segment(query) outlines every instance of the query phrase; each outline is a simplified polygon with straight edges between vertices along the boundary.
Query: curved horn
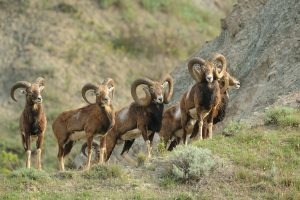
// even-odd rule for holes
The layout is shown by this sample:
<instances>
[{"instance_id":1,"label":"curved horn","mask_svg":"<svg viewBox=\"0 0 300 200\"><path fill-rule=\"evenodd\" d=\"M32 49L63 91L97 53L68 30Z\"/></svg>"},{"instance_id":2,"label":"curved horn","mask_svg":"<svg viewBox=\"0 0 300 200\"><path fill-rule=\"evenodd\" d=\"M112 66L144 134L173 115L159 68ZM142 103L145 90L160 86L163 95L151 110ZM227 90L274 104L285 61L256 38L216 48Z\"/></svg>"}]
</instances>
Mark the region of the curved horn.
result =
<instances>
[{"instance_id":1,"label":"curved horn","mask_svg":"<svg viewBox=\"0 0 300 200\"><path fill-rule=\"evenodd\" d=\"M226 59L223 55L219 54L215 54L214 56L214 60L220 61L222 64L222 68L220 73L218 70L215 70L215 74L217 78L218 79L222 78L224 76L225 72L227 69L227 63Z\"/></svg>"},{"instance_id":2,"label":"curved horn","mask_svg":"<svg viewBox=\"0 0 300 200\"><path fill-rule=\"evenodd\" d=\"M81 92L83 99L89 104L93 104L87 100L86 96L86 92L89 90L93 90L95 91L98 87L95 85L91 83L88 83L84 85Z\"/></svg>"},{"instance_id":3,"label":"curved horn","mask_svg":"<svg viewBox=\"0 0 300 200\"><path fill-rule=\"evenodd\" d=\"M164 94L164 103L167 104L168 104L173 94L174 86L173 78L169 75L167 75L162 82L162 83L167 82L168 82L168 92L167 90Z\"/></svg>"},{"instance_id":4,"label":"curved horn","mask_svg":"<svg viewBox=\"0 0 300 200\"><path fill-rule=\"evenodd\" d=\"M202 74L201 73L197 73L195 69L195 66L196 64L200 65L200 66L205 64L205 60L202 60L204 59L197 57L195 57L191 59L188 63L188 69L190 74L195 81L200 82L202 78Z\"/></svg>"},{"instance_id":5,"label":"curved horn","mask_svg":"<svg viewBox=\"0 0 300 200\"><path fill-rule=\"evenodd\" d=\"M228 73L225 73L224 77L223 75L224 81L224 86L222 87L220 92L222 96L224 93L225 92L226 92L229 87L229 78Z\"/></svg>"},{"instance_id":6,"label":"curved horn","mask_svg":"<svg viewBox=\"0 0 300 200\"><path fill-rule=\"evenodd\" d=\"M36 80L36 83L40 84L38 85L40 86L44 86L44 81L46 80L42 77L38 77Z\"/></svg>"},{"instance_id":7,"label":"curved horn","mask_svg":"<svg viewBox=\"0 0 300 200\"><path fill-rule=\"evenodd\" d=\"M15 101L17 101L15 98L14 93L16 89L21 88L29 88L31 85L32 84L26 81L19 81L15 83L11 89L11 90L10 94L12 99Z\"/></svg>"},{"instance_id":8,"label":"curved horn","mask_svg":"<svg viewBox=\"0 0 300 200\"><path fill-rule=\"evenodd\" d=\"M141 78L134 81L131 86L131 93L132 97L136 103L140 105L141 106L148 106L151 102L151 96L150 92L146 89L144 89L145 95L146 93L146 98L144 99L140 99L137 95L137 94L136 90L139 85L144 84L150 86L154 84L155 83L151 80L146 78Z\"/></svg>"}]
</instances>

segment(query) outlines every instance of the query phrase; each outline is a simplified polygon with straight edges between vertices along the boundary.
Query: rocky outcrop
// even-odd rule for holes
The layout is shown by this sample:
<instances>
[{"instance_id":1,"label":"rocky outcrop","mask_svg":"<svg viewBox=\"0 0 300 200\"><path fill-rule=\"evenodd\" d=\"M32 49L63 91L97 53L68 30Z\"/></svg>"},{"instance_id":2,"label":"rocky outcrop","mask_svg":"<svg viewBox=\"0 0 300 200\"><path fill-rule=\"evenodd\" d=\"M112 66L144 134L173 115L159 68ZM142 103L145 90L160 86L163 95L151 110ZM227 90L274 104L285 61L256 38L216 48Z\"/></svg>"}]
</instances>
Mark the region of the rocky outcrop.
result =
<instances>
[{"instance_id":1,"label":"rocky outcrop","mask_svg":"<svg viewBox=\"0 0 300 200\"><path fill-rule=\"evenodd\" d=\"M226 19L222 20L222 31L218 38L205 44L200 50L193 55L201 56L206 59L210 57L213 52L218 52L224 54L228 60L229 64L229 71L241 81L241 88L237 91L231 91L230 96L231 100L229 105L227 119L245 119L250 122L257 123L256 118L265 108L272 105L287 104L295 104L300 95L300 28L299 24L300 20L300 5L298 0L240 0L231 13ZM173 75L175 78L175 97L172 102L179 102L181 94L193 83L187 69L187 63L185 63L174 70Z\"/></svg>"}]
</instances>

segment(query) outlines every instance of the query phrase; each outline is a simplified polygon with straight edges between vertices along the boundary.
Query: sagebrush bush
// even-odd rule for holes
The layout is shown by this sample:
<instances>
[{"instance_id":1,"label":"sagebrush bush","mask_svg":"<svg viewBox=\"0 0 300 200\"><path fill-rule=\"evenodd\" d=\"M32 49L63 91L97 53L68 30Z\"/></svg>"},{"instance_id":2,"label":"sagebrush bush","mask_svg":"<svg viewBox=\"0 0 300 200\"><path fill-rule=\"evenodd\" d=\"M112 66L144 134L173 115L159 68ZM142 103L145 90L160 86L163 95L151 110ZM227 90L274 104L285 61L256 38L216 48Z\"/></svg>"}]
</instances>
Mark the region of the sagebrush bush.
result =
<instances>
[{"instance_id":1,"label":"sagebrush bush","mask_svg":"<svg viewBox=\"0 0 300 200\"><path fill-rule=\"evenodd\" d=\"M83 174L83 177L89 179L102 179L115 178L119 178L121 177L123 173L121 167L117 165L97 165L95 166L94 166L88 171Z\"/></svg>"},{"instance_id":2,"label":"sagebrush bush","mask_svg":"<svg viewBox=\"0 0 300 200\"><path fill-rule=\"evenodd\" d=\"M300 125L300 111L292 108L286 107L274 107L276 108L272 108L266 111L265 116L265 120L264 118L265 124L270 125L270 124L275 125L286 127L296 127Z\"/></svg>"},{"instance_id":3,"label":"sagebrush bush","mask_svg":"<svg viewBox=\"0 0 300 200\"><path fill-rule=\"evenodd\" d=\"M63 171L59 171L61 172L57 172L54 176L54 177L62 180L65 179L70 179L74 178L74 173L73 172Z\"/></svg>"},{"instance_id":4,"label":"sagebrush bush","mask_svg":"<svg viewBox=\"0 0 300 200\"><path fill-rule=\"evenodd\" d=\"M223 131L223 134L226 136L231 136L236 134L240 132L242 129L246 127L247 126L243 123L234 121L232 121L227 124L226 125Z\"/></svg>"},{"instance_id":5,"label":"sagebrush bush","mask_svg":"<svg viewBox=\"0 0 300 200\"><path fill-rule=\"evenodd\" d=\"M166 151L166 146L164 141L163 140L159 140L161 141L157 144L157 149L160 154L164 154Z\"/></svg>"},{"instance_id":6,"label":"sagebrush bush","mask_svg":"<svg viewBox=\"0 0 300 200\"><path fill-rule=\"evenodd\" d=\"M175 176L174 175L172 171L168 171L168 172L163 174L161 178L160 185L161 186L165 188L171 188L175 187L178 183Z\"/></svg>"},{"instance_id":7,"label":"sagebrush bush","mask_svg":"<svg viewBox=\"0 0 300 200\"><path fill-rule=\"evenodd\" d=\"M50 179L49 175L44 171L42 170L37 170L33 168L23 168L16 170L12 172L11 171L10 177L13 178L22 178L30 180L39 181L44 181Z\"/></svg>"},{"instance_id":8,"label":"sagebrush bush","mask_svg":"<svg viewBox=\"0 0 300 200\"><path fill-rule=\"evenodd\" d=\"M20 164L18 156L15 154L10 152L6 152L6 151L0 148L0 173L8 173L12 170L16 168Z\"/></svg>"},{"instance_id":9,"label":"sagebrush bush","mask_svg":"<svg viewBox=\"0 0 300 200\"><path fill-rule=\"evenodd\" d=\"M188 193L181 193L177 195L174 199L175 200L193 200L194 198L192 194Z\"/></svg>"},{"instance_id":10,"label":"sagebrush bush","mask_svg":"<svg viewBox=\"0 0 300 200\"><path fill-rule=\"evenodd\" d=\"M140 152L137 157L138 162L138 166L144 166L147 159L147 156L142 152Z\"/></svg>"},{"instance_id":11,"label":"sagebrush bush","mask_svg":"<svg viewBox=\"0 0 300 200\"><path fill-rule=\"evenodd\" d=\"M215 164L213 156L210 150L196 147L191 145L187 145L189 146L179 146L171 153L170 157L170 161L173 167L172 168L172 172L174 176L178 179L187 180L191 179L192 180L196 180L208 175L214 166Z\"/></svg>"},{"instance_id":12,"label":"sagebrush bush","mask_svg":"<svg viewBox=\"0 0 300 200\"><path fill-rule=\"evenodd\" d=\"M121 1L119 0L99 0L100 7L104 9L108 8L119 3Z\"/></svg>"}]
</instances>

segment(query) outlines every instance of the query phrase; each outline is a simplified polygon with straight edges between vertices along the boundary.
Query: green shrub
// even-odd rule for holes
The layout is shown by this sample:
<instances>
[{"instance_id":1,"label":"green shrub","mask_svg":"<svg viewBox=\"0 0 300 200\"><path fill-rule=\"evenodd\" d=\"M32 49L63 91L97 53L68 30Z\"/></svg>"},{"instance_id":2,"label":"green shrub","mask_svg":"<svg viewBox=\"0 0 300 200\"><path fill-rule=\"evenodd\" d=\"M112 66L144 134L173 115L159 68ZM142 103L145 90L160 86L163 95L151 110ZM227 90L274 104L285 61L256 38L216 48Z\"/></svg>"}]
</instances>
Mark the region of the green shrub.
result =
<instances>
[{"instance_id":1,"label":"green shrub","mask_svg":"<svg viewBox=\"0 0 300 200\"><path fill-rule=\"evenodd\" d=\"M118 0L99 0L100 7L104 9L108 8L114 5L120 1Z\"/></svg>"},{"instance_id":2,"label":"green shrub","mask_svg":"<svg viewBox=\"0 0 300 200\"><path fill-rule=\"evenodd\" d=\"M143 198L141 194L139 193L134 194L131 198L133 200L142 200Z\"/></svg>"},{"instance_id":3,"label":"green shrub","mask_svg":"<svg viewBox=\"0 0 300 200\"><path fill-rule=\"evenodd\" d=\"M223 134L226 136L230 136L234 135L238 133L244 128L246 127L245 124L244 124L240 122L232 121L227 124L226 125L223 131Z\"/></svg>"},{"instance_id":4,"label":"green shrub","mask_svg":"<svg viewBox=\"0 0 300 200\"><path fill-rule=\"evenodd\" d=\"M144 166L147 159L147 156L142 152L140 152L137 157L138 162L138 166Z\"/></svg>"},{"instance_id":5,"label":"green shrub","mask_svg":"<svg viewBox=\"0 0 300 200\"><path fill-rule=\"evenodd\" d=\"M158 152L161 154L164 154L166 151L166 146L163 140L160 140L160 141L157 145Z\"/></svg>"},{"instance_id":6,"label":"green shrub","mask_svg":"<svg viewBox=\"0 0 300 200\"><path fill-rule=\"evenodd\" d=\"M66 171L62 171L64 172L57 172L54 176L54 177L62 180L65 179L72 179L74 177L74 173Z\"/></svg>"},{"instance_id":7,"label":"green shrub","mask_svg":"<svg viewBox=\"0 0 300 200\"><path fill-rule=\"evenodd\" d=\"M37 170L33 168L23 168L16 170L11 173L10 176L12 178L21 178L29 180L40 181L44 181L49 179L50 178L48 174L44 171L40 170Z\"/></svg>"},{"instance_id":8,"label":"green shrub","mask_svg":"<svg viewBox=\"0 0 300 200\"><path fill-rule=\"evenodd\" d=\"M174 200L193 200L194 199L192 194L188 193L181 193L175 197Z\"/></svg>"},{"instance_id":9,"label":"green shrub","mask_svg":"<svg viewBox=\"0 0 300 200\"><path fill-rule=\"evenodd\" d=\"M275 125L286 127L295 127L299 126L300 122L300 111L292 108L286 107L274 107L276 108L272 108L266 111L265 116L265 120L264 118L265 124L270 125L270 124Z\"/></svg>"},{"instance_id":10,"label":"green shrub","mask_svg":"<svg viewBox=\"0 0 300 200\"><path fill-rule=\"evenodd\" d=\"M207 149L199 148L189 145L187 146L179 146L171 153L170 157L170 161L173 167L172 170L173 175L178 179L185 180L191 180L189 179L195 180L199 179L204 176L207 176L210 172L214 166L215 164L211 151Z\"/></svg>"},{"instance_id":11,"label":"green shrub","mask_svg":"<svg viewBox=\"0 0 300 200\"><path fill-rule=\"evenodd\" d=\"M171 188L175 187L178 183L176 178L172 172L169 172L164 174L163 175L161 178L160 185L161 186L165 188Z\"/></svg>"},{"instance_id":12,"label":"green shrub","mask_svg":"<svg viewBox=\"0 0 300 200\"><path fill-rule=\"evenodd\" d=\"M14 169L18 166L20 165L19 159L17 155L13 153L9 152L7 152L3 149L1 150L0 148L0 173L7 173Z\"/></svg>"},{"instance_id":13,"label":"green shrub","mask_svg":"<svg viewBox=\"0 0 300 200\"><path fill-rule=\"evenodd\" d=\"M170 9L171 3L174 3L174 0L173 1L169 0L140 0L140 5L146 10L150 12L165 11L167 11L169 7Z\"/></svg>"},{"instance_id":14,"label":"green shrub","mask_svg":"<svg viewBox=\"0 0 300 200\"><path fill-rule=\"evenodd\" d=\"M89 179L102 179L115 178L119 178L121 177L123 173L121 167L117 165L97 165L95 166L94 166L88 171L83 174L83 177Z\"/></svg>"},{"instance_id":15,"label":"green shrub","mask_svg":"<svg viewBox=\"0 0 300 200\"><path fill-rule=\"evenodd\" d=\"M65 3L60 3L54 7L55 10L65 13L73 13L73 14L78 12L78 9L72 5Z\"/></svg>"},{"instance_id":16,"label":"green shrub","mask_svg":"<svg viewBox=\"0 0 300 200\"><path fill-rule=\"evenodd\" d=\"M132 8L131 7L133 6L134 1L130 0L99 0L99 4L102 9L106 9L110 7L115 6L121 9L127 10Z\"/></svg>"}]
</instances>

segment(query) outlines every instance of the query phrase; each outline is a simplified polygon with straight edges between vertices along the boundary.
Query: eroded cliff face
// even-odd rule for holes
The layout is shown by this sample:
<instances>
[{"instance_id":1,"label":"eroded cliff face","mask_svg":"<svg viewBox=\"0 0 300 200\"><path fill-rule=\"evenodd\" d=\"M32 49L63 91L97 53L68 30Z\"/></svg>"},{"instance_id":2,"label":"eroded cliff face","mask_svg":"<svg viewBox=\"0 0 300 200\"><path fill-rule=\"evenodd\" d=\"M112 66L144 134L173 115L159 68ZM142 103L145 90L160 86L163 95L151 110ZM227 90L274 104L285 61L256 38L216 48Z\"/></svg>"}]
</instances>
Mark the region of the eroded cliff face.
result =
<instances>
[{"instance_id":1,"label":"eroded cliff face","mask_svg":"<svg viewBox=\"0 0 300 200\"><path fill-rule=\"evenodd\" d=\"M197 52L193 56L199 56L205 59L210 59L213 52L218 52L226 56L229 64L229 72L239 79L241 83L241 89L230 92L230 102L226 119L245 120L250 123L260 123L259 117L267 107L275 105L287 105L297 106L296 100L300 98L300 4L298 0L240 0L231 13L226 19L222 21L222 31L219 37L212 41L207 43ZM175 69L172 75L175 77L175 94L173 99L173 103L178 102L182 94L193 82L187 70L187 62Z\"/></svg>"}]
</instances>

